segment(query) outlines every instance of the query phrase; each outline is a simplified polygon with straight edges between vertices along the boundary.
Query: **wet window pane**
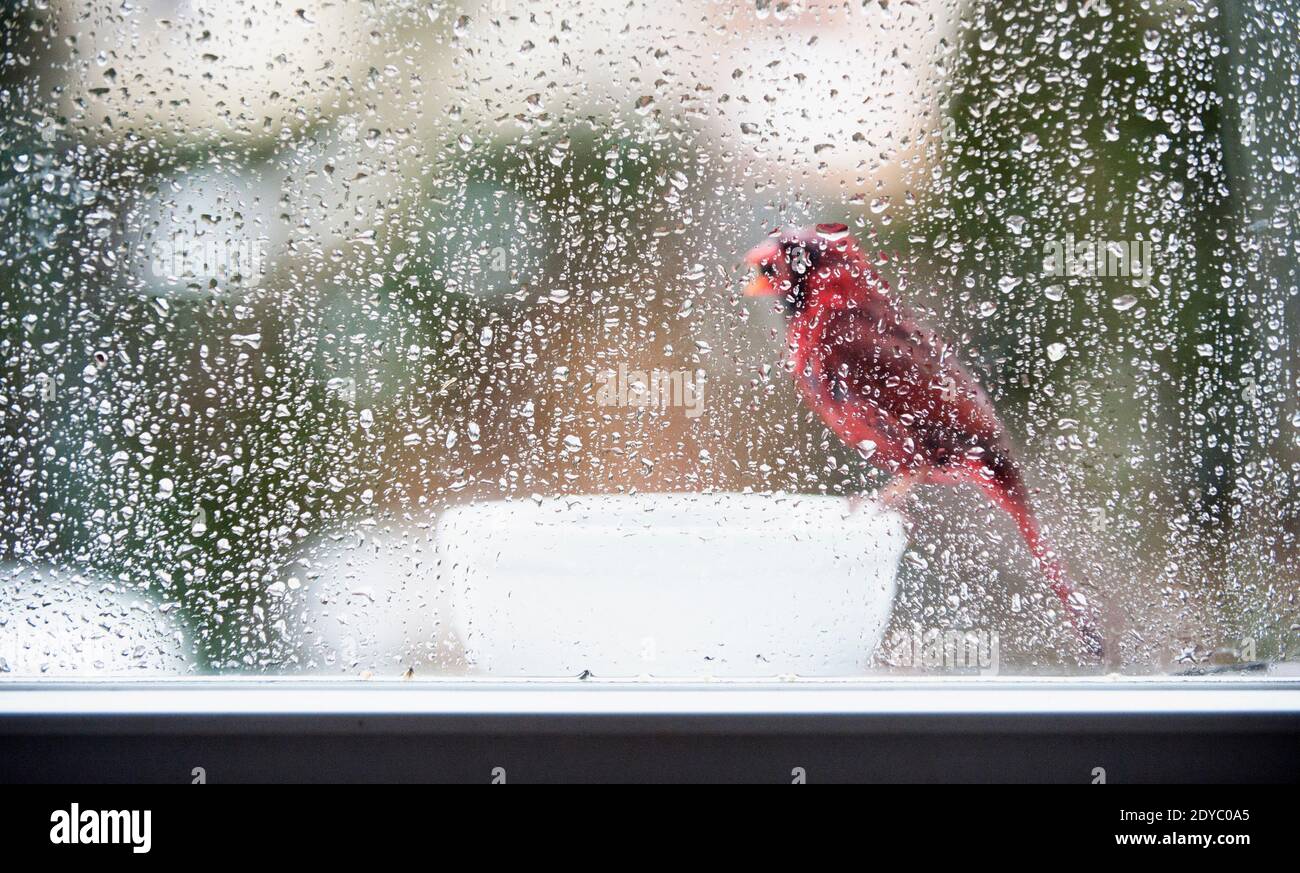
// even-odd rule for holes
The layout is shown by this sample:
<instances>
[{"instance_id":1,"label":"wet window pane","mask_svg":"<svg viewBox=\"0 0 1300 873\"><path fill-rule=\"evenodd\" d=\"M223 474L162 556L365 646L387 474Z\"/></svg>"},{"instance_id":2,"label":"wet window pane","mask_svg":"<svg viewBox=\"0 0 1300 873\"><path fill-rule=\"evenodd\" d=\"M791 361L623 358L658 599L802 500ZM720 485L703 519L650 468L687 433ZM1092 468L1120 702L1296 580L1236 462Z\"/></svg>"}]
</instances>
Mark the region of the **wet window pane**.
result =
<instances>
[{"instance_id":1,"label":"wet window pane","mask_svg":"<svg viewBox=\"0 0 1300 873\"><path fill-rule=\"evenodd\" d=\"M262 674L346 677L806 677L1283 671L1300 647L1300 411L1296 399L1299 15L1291 3L987 2L465 2L323 3L31 0L6 6L0 50L0 671L9 676Z\"/></svg>"}]
</instances>

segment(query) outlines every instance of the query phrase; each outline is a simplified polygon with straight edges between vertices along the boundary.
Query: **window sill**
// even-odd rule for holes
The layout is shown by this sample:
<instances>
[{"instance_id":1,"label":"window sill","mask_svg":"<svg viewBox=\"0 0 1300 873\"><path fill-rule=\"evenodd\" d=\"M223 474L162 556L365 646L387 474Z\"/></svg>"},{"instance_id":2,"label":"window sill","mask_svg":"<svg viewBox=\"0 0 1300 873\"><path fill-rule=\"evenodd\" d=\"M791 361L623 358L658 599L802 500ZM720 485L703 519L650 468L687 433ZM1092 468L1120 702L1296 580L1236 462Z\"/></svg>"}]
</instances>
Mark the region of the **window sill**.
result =
<instances>
[{"instance_id":1,"label":"window sill","mask_svg":"<svg viewBox=\"0 0 1300 873\"><path fill-rule=\"evenodd\" d=\"M1291 677L1150 679L900 680L840 682L647 684L631 682L361 682L213 679L175 681L0 683L0 779L7 781L189 781L196 766L212 781L490 781L500 767L512 781L786 781L801 768L808 781L1263 781L1300 779L1300 683Z\"/></svg>"}]
</instances>

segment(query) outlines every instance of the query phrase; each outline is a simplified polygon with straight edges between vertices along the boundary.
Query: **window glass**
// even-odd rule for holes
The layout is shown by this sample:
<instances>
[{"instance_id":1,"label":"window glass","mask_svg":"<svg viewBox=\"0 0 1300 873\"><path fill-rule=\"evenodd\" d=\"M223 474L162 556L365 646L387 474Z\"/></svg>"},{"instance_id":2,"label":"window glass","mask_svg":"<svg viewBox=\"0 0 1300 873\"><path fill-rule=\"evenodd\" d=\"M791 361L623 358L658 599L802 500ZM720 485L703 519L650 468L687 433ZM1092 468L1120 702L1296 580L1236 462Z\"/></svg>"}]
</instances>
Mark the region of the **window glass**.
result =
<instances>
[{"instance_id":1,"label":"window glass","mask_svg":"<svg viewBox=\"0 0 1300 873\"><path fill-rule=\"evenodd\" d=\"M1300 409L1297 405L1297 12L1289 3L893 1L867 2L200 2L196 0L30 0L6 5L0 61L0 672L9 677L236 674L351 677L813 677L1244 672L1296 658L1300 620Z\"/></svg>"}]
</instances>

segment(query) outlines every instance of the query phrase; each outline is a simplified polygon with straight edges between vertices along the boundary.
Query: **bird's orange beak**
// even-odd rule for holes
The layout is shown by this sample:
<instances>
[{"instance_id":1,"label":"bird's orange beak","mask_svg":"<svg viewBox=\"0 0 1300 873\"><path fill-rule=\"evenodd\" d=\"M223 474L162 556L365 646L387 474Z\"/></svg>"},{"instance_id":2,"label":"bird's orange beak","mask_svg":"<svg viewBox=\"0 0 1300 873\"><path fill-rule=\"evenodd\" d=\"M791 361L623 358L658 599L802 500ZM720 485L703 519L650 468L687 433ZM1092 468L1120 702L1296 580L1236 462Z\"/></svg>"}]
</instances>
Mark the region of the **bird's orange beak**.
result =
<instances>
[{"instance_id":1,"label":"bird's orange beak","mask_svg":"<svg viewBox=\"0 0 1300 873\"><path fill-rule=\"evenodd\" d=\"M743 292L744 296L749 297L768 297L776 295L776 289L768 278L760 272L748 283Z\"/></svg>"},{"instance_id":2,"label":"bird's orange beak","mask_svg":"<svg viewBox=\"0 0 1300 873\"><path fill-rule=\"evenodd\" d=\"M770 242L765 242L748 251L744 261L754 267L759 271L748 284L745 288L743 294L747 297L770 297L778 295L777 289L770 280L761 270L764 263L770 263L777 255L779 251L778 247Z\"/></svg>"}]
</instances>

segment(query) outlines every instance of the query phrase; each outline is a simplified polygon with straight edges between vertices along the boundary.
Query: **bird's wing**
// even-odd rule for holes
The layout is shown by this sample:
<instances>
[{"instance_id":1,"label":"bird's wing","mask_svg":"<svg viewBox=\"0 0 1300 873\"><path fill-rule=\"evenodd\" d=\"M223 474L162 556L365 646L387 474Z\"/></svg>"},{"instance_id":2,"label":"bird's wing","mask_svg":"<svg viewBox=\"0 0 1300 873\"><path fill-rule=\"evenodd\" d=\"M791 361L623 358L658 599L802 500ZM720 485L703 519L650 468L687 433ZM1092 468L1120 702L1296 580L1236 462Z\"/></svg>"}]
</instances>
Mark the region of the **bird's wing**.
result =
<instances>
[{"instance_id":1,"label":"bird's wing","mask_svg":"<svg viewBox=\"0 0 1300 873\"><path fill-rule=\"evenodd\" d=\"M927 466L943 467L976 450L1005 455L1004 432L992 403L973 376L958 361L938 335L910 318L873 314L864 309L843 309L828 315L813 356L819 360L821 397L847 417L866 417L888 439L902 446L907 437L912 439L910 452L922 455Z\"/></svg>"}]
</instances>

